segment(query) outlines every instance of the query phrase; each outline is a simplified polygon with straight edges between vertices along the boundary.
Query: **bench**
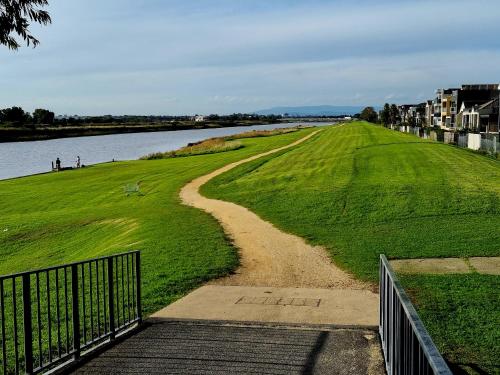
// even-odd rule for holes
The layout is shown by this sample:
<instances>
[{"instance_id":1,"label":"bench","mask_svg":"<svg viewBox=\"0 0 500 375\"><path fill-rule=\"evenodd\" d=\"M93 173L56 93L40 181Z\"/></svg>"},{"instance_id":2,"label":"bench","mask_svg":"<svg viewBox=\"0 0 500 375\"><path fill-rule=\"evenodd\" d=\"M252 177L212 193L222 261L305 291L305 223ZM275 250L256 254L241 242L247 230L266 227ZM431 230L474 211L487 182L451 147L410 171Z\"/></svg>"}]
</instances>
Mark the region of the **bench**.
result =
<instances>
[{"instance_id":1,"label":"bench","mask_svg":"<svg viewBox=\"0 0 500 375\"><path fill-rule=\"evenodd\" d=\"M126 196L130 196L130 194L134 194L134 193L143 195L142 194L140 190L140 183L141 183L140 181L134 184L129 184L125 185L124 190L124 192L128 195Z\"/></svg>"}]
</instances>

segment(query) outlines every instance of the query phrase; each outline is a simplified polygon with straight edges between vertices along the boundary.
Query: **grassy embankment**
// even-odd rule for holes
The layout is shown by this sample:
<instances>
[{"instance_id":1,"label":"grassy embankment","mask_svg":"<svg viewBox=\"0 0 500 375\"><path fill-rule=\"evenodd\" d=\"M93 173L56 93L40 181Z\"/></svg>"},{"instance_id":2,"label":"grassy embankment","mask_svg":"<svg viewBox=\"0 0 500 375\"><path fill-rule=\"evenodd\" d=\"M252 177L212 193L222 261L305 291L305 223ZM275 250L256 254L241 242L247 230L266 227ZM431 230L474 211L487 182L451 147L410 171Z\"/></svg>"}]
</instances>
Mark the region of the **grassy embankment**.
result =
<instances>
[{"instance_id":1,"label":"grassy embankment","mask_svg":"<svg viewBox=\"0 0 500 375\"><path fill-rule=\"evenodd\" d=\"M335 262L362 279L376 282L379 253L384 253L390 258L500 256L500 162L451 146L432 142L365 123L356 123L323 131L310 141L279 156L273 156L243 165L209 182L203 189L206 195L234 202L247 207L282 228L328 248ZM456 364L469 364L490 372L500 371L500 276L472 275L406 276L401 280L408 289L432 335L447 359Z\"/></svg>"},{"instance_id":2,"label":"grassy embankment","mask_svg":"<svg viewBox=\"0 0 500 375\"><path fill-rule=\"evenodd\" d=\"M308 134L312 129L307 129L272 137L241 139L243 148L228 152L189 157L147 161L134 161L103 164L79 170L0 181L0 274L22 271L136 249L142 250L143 276L143 297L146 313L152 312L166 305L207 280L225 274L235 268L238 262L236 253L215 219L199 210L182 205L178 196L181 187L194 178L207 173L226 164L264 151L288 144ZM144 195L126 195L124 185L139 182Z\"/></svg>"}]
</instances>

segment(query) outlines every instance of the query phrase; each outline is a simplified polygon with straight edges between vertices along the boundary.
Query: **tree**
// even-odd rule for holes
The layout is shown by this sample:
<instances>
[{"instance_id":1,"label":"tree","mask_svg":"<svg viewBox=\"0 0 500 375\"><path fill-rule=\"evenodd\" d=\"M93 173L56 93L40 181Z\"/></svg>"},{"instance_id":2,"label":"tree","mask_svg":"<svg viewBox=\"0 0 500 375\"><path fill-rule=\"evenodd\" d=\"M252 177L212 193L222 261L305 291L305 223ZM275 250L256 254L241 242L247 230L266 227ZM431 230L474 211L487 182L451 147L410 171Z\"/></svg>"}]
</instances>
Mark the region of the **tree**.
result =
<instances>
[{"instance_id":1,"label":"tree","mask_svg":"<svg viewBox=\"0 0 500 375\"><path fill-rule=\"evenodd\" d=\"M400 120L399 110L395 104L392 104L390 107L390 120L392 125L396 125Z\"/></svg>"},{"instance_id":2,"label":"tree","mask_svg":"<svg viewBox=\"0 0 500 375\"><path fill-rule=\"evenodd\" d=\"M35 124L53 124L55 115L54 112L44 109L35 109L35 110L32 115Z\"/></svg>"},{"instance_id":3,"label":"tree","mask_svg":"<svg viewBox=\"0 0 500 375\"><path fill-rule=\"evenodd\" d=\"M384 126L385 126L389 125L390 121L390 105L387 103L385 103L384 107L381 113L381 121Z\"/></svg>"},{"instance_id":4,"label":"tree","mask_svg":"<svg viewBox=\"0 0 500 375\"><path fill-rule=\"evenodd\" d=\"M376 122L378 117L376 112L373 107L367 107L363 109L360 115L360 118L363 120L374 123L375 122Z\"/></svg>"},{"instance_id":5,"label":"tree","mask_svg":"<svg viewBox=\"0 0 500 375\"><path fill-rule=\"evenodd\" d=\"M411 127L415 127L416 125L416 120L414 116L410 113L409 113L406 118L406 125Z\"/></svg>"},{"instance_id":6,"label":"tree","mask_svg":"<svg viewBox=\"0 0 500 375\"><path fill-rule=\"evenodd\" d=\"M26 123L30 116L29 113L24 112L24 111L21 107L17 107L15 106L13 107L4 109L0 111L0 118L1 118L3 122L7 122L16 124L21 125L25 123Z\"/></svg>"},{"instance_id":7,"label":"tree","mask_svg":"<svg viewBox=\"0 0 500 375\"><path fill-rule=\"evenodd\" d=\"M19 36L26 42L27 46L33 45L34 48L39 44L39 40L32 35L29 30L30 22L38 23L44 25L51 23L51 18L48 12L42 9L40 9L48 5L48 0L0 0L0 44L4 45L13 50L17 50L20 46L19 42L16 40L15 35Z\"/></svg>"}]
</instances>

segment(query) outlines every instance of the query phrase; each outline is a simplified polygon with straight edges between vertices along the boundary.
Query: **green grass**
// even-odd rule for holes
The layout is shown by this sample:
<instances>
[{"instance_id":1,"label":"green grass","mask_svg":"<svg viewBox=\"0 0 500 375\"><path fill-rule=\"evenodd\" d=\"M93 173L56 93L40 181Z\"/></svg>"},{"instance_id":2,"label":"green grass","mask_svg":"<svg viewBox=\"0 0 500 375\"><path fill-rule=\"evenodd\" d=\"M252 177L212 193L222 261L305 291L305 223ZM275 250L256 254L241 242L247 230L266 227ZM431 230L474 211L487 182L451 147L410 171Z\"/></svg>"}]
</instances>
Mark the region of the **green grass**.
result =
<instances>
[{"instance_id":1,"label":"green grass","mask_svg":"<svg viewBox=\"0 0 500 375\"><path fill-rule=\"evenodd\" d=\"M500 256L500 163L495 160L451 146L425 140L365 123L354 123L348 125L326 129L311 140L282 154L246 164L216 178L203 187L203 192L208 196L231 201L247 207L286 231L302 236L311 243L325 246L337 264L364 280L376 282L379 254L383 253L392 258ZM476 284L468 282L462 285L472 300L467 306L475 304L483 307L484 324L476 325L471 321L470 333L463 336L463 341L450 340L451 347L439 346L451 361L456 359L454 353L468 353L473 360L478 344L485 357L492 363L491 340L470 340L474 333L479 337L490 333L482 330L490 327L497 332L490 337L498 337L498 325L494 328L489 317L498 316L499 306L497 293L485 293L499 277L484 278L478 277L474 279L481 288L476 291ZM433 322L432 309L422 309L425 322L429 324L431 333L440 344L447 342L447 337L461 337L462 327L457 321L468 322L473 311L468 308L460 309L454 314L441 316L439 321ZM429 289L428 295L413 294L421 307L447 284L424 283L424 279L417 279L410 285L416 289ZM436 309L447 310L446 300L436 300Z\"/></svg>"},{"instance_id":2,"label":"green grass","mask_svg":"<svg viewBox=\"0 0 500 375\"><path fill-rule=\"evenodd\" d=\"M460 370L475 374L500 374L500 310L499 306L500 296L500 277L496 276L472 274L473 275L433 275L405 276L400 278L414 301L422 318L426 323L428 330L433 333L434 341L446 356L455 365L454 372L460 374Z\"/></svg>"},{"instance_id":3,"label":"green grass","mask_svg":"<svg viewBox=\"0 0 500 375\"><path fill-rule=\"evenodd\" d=\"M500 224L500 162L450 146L421 140L413 136L362 123L326 129L308 142L282 154L246 164L216 178L202 188L206 195L232 201L248 207L286 230L299 234L313 243L325 245L339 265L365 280L376 281L379 254L384 253L390 258L499 255L500 233L497 229Z\"/></svg>"},{"instance_id":4,"label":"green grass","mask_svg":"<svg viewBox=\"0 0 500 375\"><path fill-rule=\"evenodd\" d=\"M150 313L165 306L207 280L228 273L238 265L237 254L215 219L202 211L182 205L178 196L179 189L191 180L226 164L267 150L288 144L312 131L308 129L277 136L240 140L245 147L237 150L216 154L151 161L135 161L103 164L74 171L34 176L0 182L0 274L23 271L137 249L142 251L143 281L143 296L145 312ZM141 181L141 191L145 194L126 196L124 185Z\"/></svg>"}]
</instances>

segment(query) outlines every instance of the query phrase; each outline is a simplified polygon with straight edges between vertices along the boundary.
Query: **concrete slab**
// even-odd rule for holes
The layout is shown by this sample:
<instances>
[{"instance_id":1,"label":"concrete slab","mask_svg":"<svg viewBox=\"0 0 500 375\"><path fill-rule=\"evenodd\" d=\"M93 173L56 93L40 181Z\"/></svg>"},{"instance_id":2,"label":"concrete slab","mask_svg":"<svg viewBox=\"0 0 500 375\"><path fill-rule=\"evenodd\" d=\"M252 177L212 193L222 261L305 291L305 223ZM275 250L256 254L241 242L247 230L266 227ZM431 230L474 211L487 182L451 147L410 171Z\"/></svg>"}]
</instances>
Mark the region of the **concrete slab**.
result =
<instances>
[{"instance_id":1,"label":"concrete slab","mask_svg":"<svg viewBox=\"0 0 500 375\"><path fill-rule=\"evenodd\" d=\"M469 261L472 267L479 273L483 274L500 275L500 257L470 257Z\"/></svg>"},{"instance_id":2,"label":"concrete slab","mask_svg":"<svg viewBox=\"0 0 500 375\"><path fill-rule=\"evenodd\" d=\"M228 324L223 322L158 321L148 325L140 332L103 353L78 369L73 373L90 375L103 374L190 374L234 374L313 375L340 374L345 375L356 374L381 375L385 373L381 352L376 331L364 329L345 329L278 327L259 325Z\"/></svg>"},{"instance_id":3,"label":"concrete slab","mask_svg":"<svg viewBox=\"0 0 500 375\"><path fill-rule=\"evenodd\" d=\"M470 273L471 270L465 259L459 258L428 258L426 259L410 259L390 260L390 264L397 273L418 274L422 273L437 274L455 274Z\"/></svg>"},{"instance_id":4,"label":"concrete slab","mask_svg":"<svg viewBox=\"0 0 500 375\"><path fill-rule=\"evenodd\" d=\"M378 310L379 302L377 294L367 290L335 289L281 288L271 287L253 287L206 285L194 291L185 297L154 314L151 318L166 318L255 322L297 323L308 324L321 324L355 326L378 326Z\"/></svg>"}]
</instances>

